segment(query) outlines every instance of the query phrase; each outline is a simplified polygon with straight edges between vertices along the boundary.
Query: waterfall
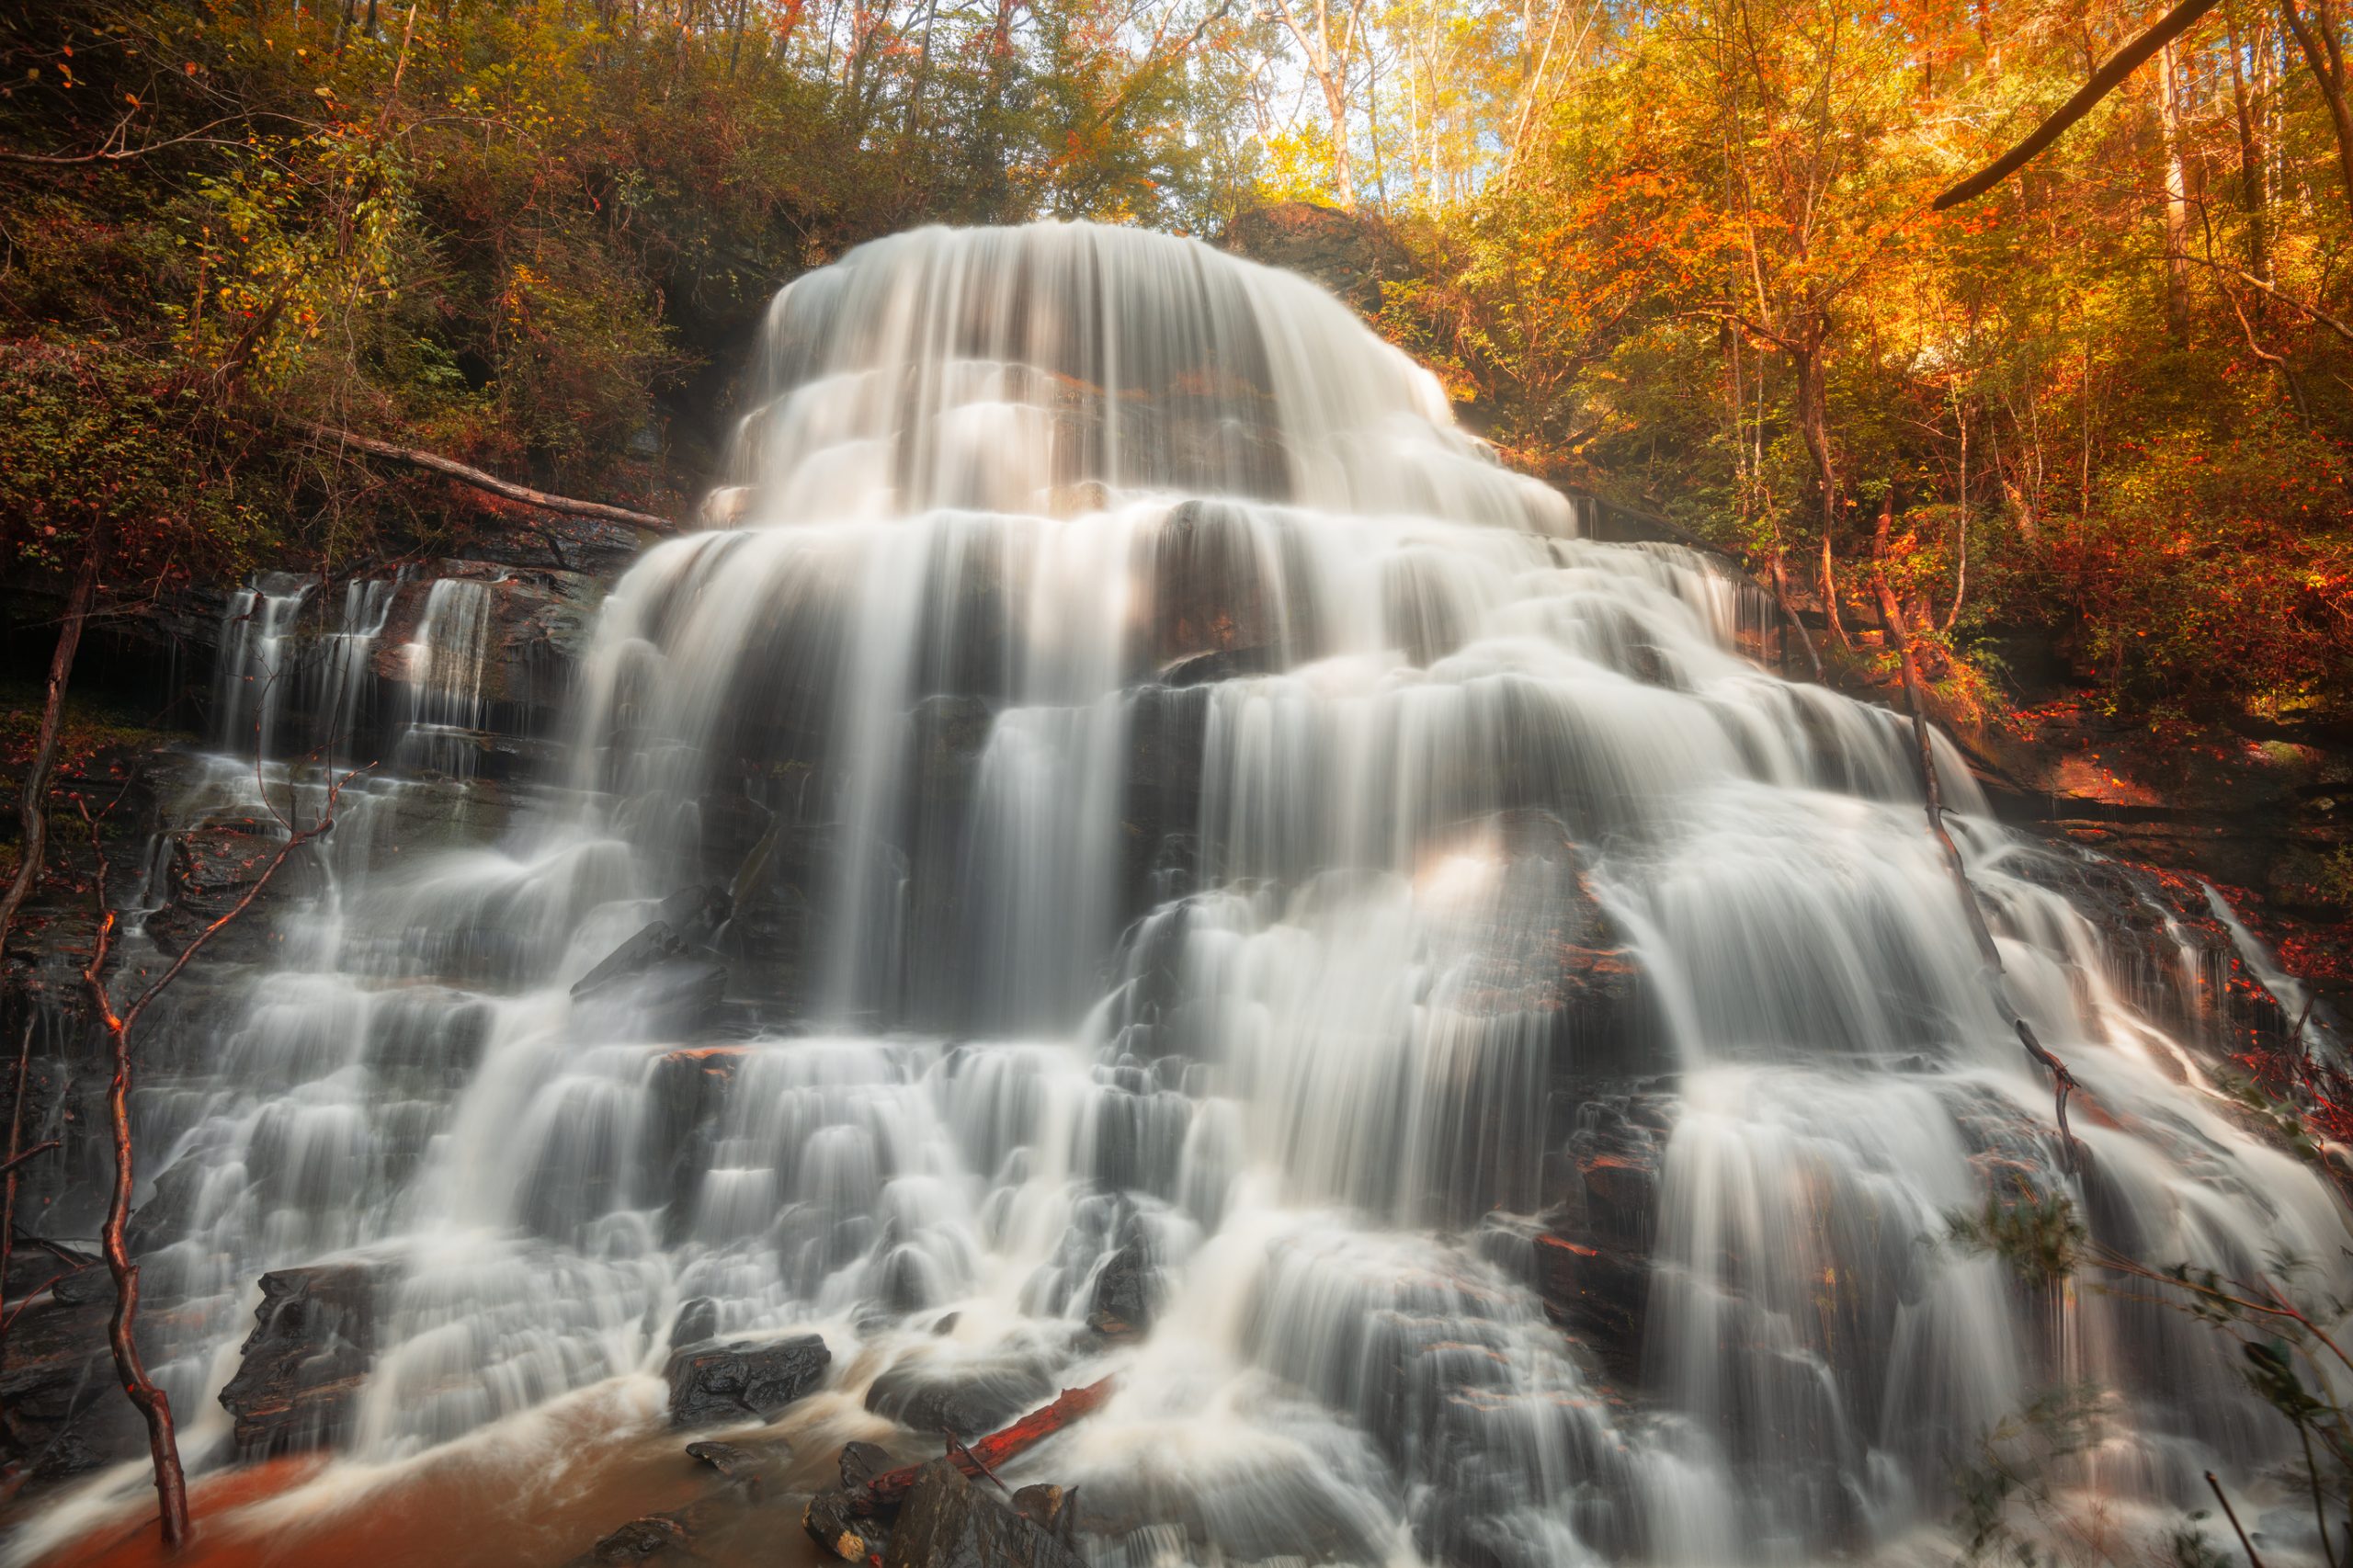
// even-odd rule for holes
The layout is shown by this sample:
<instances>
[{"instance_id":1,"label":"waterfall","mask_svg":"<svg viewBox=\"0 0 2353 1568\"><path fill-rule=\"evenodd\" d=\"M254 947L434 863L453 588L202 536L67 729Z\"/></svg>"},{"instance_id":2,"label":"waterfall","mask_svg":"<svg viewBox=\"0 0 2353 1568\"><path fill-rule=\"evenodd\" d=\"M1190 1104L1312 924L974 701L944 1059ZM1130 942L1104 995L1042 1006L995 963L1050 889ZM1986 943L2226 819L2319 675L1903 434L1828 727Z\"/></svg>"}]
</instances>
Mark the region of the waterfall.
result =
<instances>
[{"instance_id":1,"label":"waterfall","mask_svg":"<svg viewBox=\"0 0 2353 1568\"><path fill-rule=\"evenodd\" d=\"M2206 1329L2127 1298L2036 1287L1937 1243L1950 1213L2015 1191L2068 1196L2097 1242L2142 1259L2251 1272L2294 1255L2343 1290L2346 1224L2324 1184L2233 1111L2211 1041L2140 1005L2101 933L2064 897L2066 855L2001 828L1941 738L1944 787L2019 1011L2083 1082L2072 1156L1984 971L1921 812L1908 729L1889 713L1759 669L1742 585L1693 551L1597 542L1570 504L1455 427L1436 381L1304 280L1153 233L1045 224L881 240L781 291L711 526L650 549L609 594L568 718L569 761L497 832L414 842L442 786L397 777L358 784L301 938L254 971L216 1031L143 1072L138 1102L157 1367L202 1463L228 1457L216 1402L264 1269L352 1259L377 1281L376 1347L347 1434L353 1465L390 1465L659 1371L685 1302L734 1336L822 1332L838 1385L807 1419L813 1446L944 1390L1003 1417L1115 1372L1109 1406L1036 1456L1029 1473L1081 1487L1096 1561L1708 1564L1870 1556L1938 1528L1981 1436L2053 1386L2097 1383L2108 1421L2059 1480L2109 1506L2200 1506L2205 1469L2246 1477L2293 1448ZM394 773L459 775L482 700L492 585L436 582L406 657L414 702ZM222 745L271 723L254 684L307 585L254 589L223 660ZM1139 1256L1157 1309L1140 1339L1090 1329L1098 1290ZM599 965L657 917L690 949L616 983Z\"/></svg>"},{"instance_id":2,"label":"waterfall","mask_svg":"<svg viewBox=\"0 0 2353 1568\"><path fill-rule=\"evenodd\" d=\"M384 627L395 584L385 579L358 580L347 584L335 626L308 646L296 636L301 618L320 590L316 578L265 573L229 598L220 630L210 737L212 746L228 755L275 760L292 751L313 750L329 761L351 757L363 720L374 646ZM282 735L283 719L290 711L303 716L307 725L296 738Z\"/></svg>"}]
</instances>

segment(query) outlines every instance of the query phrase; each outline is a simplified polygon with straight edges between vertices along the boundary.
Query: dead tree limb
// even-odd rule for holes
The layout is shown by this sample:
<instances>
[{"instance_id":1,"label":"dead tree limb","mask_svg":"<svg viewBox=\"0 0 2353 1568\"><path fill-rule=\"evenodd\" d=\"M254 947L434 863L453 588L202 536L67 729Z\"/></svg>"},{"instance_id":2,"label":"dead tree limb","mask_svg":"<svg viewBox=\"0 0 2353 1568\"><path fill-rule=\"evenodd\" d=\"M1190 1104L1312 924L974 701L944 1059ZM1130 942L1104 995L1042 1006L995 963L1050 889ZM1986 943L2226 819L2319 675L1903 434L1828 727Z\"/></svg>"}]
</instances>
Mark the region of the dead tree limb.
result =
<instances>
[{"instance_id":1,"label":"dead tree limb","mask_svg":"<svg viewBox=\"0 0 2353 1568\"><path fill-rule=\"evenodd\" d=\"M40 877L46 843L44 799L57 752L64 699L79 643L96 599L99 579L110 541L111 522L101 520L89 538L69 597L51 661L34 751L21 779L18 805L20 833L18 862L6 890L0 893L0 944L11 930L20 906Z\"/></svg>"},{"instance_id":2,"label":"dead tree limb","mask_svg":"<svg viewBox=\"0 0 2353 1568\"><path fill-rule=\"evenodd\" d=\"M2070 1160L2075 1144L2068 1117L2069 1096L2079 1085L2063 1062L2040 1043L2028 1021L2018 1013L2008 999L1998 947L1986 922L1960 851L1944 822L1944 811L1922 682L1910 633L1895 595L1882 574L1874 583L1883 625L1896 648L1908 702L1929 832L1942 851L1966 919L1977 947L1996 1006L2016 1032L2029 1056L2052 1074L2056 1121Z\"/></svg>"},{"instance_id":3,"label":"dead tree limb","mask_svg":"<svg viewBox=\"0 0 2353 1568\"><path fill-rule=\"evenodd\" d=\"M682 531L676 521L631 509L551 494L522 485L441 455L306 421L291 421L296 427L322 443L425 470L511 501L563 515L598 519L668 534Z\"/></svg>"},{"instance_id":4,"label":"dead tree limb","mask_svg":"<svg viewBox=\"0 0 2353 1568\"><path fill-rule=\"evenodd\" d=\"M112 520L102 517L85 542L84 558L70 591L47 675L42 707L33 750L19 783L19 850L17 867L5 891L0 891L0 950L4 948L24 902L39 881L45 858L47 826L45 801L58 750L65 699L82 636L94 607L111 539ZM28 1082L31 1021L28 1016L20 1041L13 1081L6 1164L0 1184L0 1290L4 1289L12 1253L20 1156L24 1100ZM0 1320L0 1367L4 1367L7 1323Z\"/></svg>"},{"instance_id":5,"label":"dead tree limb","mask_svg":"<svg viewBox=\"0 0 2353 1568\"><path fill-rule=\"evenodd\" d=\"M1113 1392L1116 1379L1106 1379L1086 1387L1063 1391L1055 1400L1006 1426L967 1446L957 1442L948 1458L969 1477L995 1479L993 1470L1100 1407ZM924 1465L911 1465L881 1473L866 1483L858 1512L869 1513L898 1506L914 1488Z\"/></svg>"},{"instance_id":6,"label":"dead tree limb","mask_svg":"<svg viewBox=\"0 0 2353 1568\"><path fill-rule=\"evenodd\" d=\"M2264 1568L2263 1560L2254 1547L2214 1472L2210 1471L2205 1472L2205 1479L2223 1510L2249 1561L2251 1568ZM2325 1519L2321 1528L2326 1528Z\"/></svg>"},{"instance_id":7,"label":"dead tree limb","mask_svg":"<svg viewBox=\"0 0 2353 1568\"><path fill-rule=\"evenodd\" d=\"M2078 91L2017 145L1984 169L1937 196L1932 210L1944 210L1984 194L2046 149L2139 67L2212 9L2219 0L2182 0L2170 12L2112 55Z\"/></svg>"},{"instance_id":8,"label":"dead tree limb","mask_svg":"<svg viewBox=\"0 0 2353 1568\"><path fill-rule=\"evenodd\" d=\"M0 1165L0 1176L5 1176L13 1180L18 1168L41 1154L63 1147L60 1140L51 1139L12 1155Z\"/></svg>"},{"instance_id":9,"label":"dead tree limb","mask_svg":"<svg viewBox=\"0 0 2353 1568\"><path fill-rule=\"evenodd\" d=\"M2353 343L2353 326L2290 295L2243 267L2192 254L2187 258L2194 264L2206 267L2219 274L2228 276L2258 290L2270 299L2308 318L2347 343Z\"/></svg>"},{"instance_id":10,"label":"dead tree limb","mask_svg":"<svg viewBox=\"0 0 2353 1568\"><path fill-rule=\"evenodd\" d=\"M128 1101L131 1072L130 1031L150 1005L184 970L210 939L248 910L295 849L331 832L341 790L359 770L329 784L320 816L310 827L291 831L233 905L200 930L156 979L120 1015L115 1012L103 975L119 922L108 889L109 870L96 821L83 805L96 862L94 891L98 924L84 980L96 1017L109 1038L112 1072L107 1099L114 1158L114 1176L108 1210L101 1235L101 1249L116 1290L116 1307L109 1324L109 1342L117 1371L128 1397L146 1421L165 1545L174 1549L187 1542L189 1528L185 1476L176 1444L176 1426L166 1393L150 1378L134 1338L140 1272L129 1255L126 1235L134 1181Z\"/></svg>"}]
</instances>

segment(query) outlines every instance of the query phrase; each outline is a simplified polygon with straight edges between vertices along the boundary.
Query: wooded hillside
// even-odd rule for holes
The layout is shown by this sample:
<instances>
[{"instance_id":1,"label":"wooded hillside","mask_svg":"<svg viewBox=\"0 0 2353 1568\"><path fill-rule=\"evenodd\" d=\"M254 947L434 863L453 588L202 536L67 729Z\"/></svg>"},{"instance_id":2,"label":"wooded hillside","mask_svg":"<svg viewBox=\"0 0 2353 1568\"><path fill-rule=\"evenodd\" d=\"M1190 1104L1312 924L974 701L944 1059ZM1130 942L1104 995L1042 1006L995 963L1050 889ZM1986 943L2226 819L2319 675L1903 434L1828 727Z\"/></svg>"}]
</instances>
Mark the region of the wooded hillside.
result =
<instances>
[{"instance_id":1,"label":"wooded hillside","mask_svg":"<svg viewBox=\"0 0 2353 1568\"><path fill-rule=\"evenodd\" d=\"M1859 577L1887 571L1947 651L1956 701L1995 692L2017 627L2050 633L2071 674L2118 712L2335 719L2353 672L2346 440L2353 429L2353 127L2335 0L2227 0L2015 179L1947 213L1929 202L2068 96L2152 15L2099 2L1912 5L1863 13L1821 0L1686 0L1650 9L1588 0L75 0L1 21L0 527L17 566L59 572L97 517L119 519L116 585L286 564L339 574L438 549L488 518L538 515L318 437L317 426L428 449L539 488L676 516L712 473L757 315L775 287L861 239L918 222L1085 216L1217 236L1237 211L1284 198L1349 207L1404 245L1376 311L1515 461L1656 510L1746 552L1847 642L1872 618Z\"/></svg>"}]
</instances>

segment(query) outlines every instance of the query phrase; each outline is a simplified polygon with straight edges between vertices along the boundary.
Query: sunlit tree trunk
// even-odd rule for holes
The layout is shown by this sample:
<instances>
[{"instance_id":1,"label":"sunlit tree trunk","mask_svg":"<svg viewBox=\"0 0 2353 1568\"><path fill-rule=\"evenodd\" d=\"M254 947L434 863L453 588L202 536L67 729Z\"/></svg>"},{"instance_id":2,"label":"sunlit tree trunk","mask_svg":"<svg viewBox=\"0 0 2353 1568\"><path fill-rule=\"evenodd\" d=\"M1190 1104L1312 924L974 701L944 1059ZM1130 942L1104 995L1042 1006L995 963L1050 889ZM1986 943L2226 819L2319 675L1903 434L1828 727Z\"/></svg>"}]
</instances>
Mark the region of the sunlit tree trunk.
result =
<instances>
[{"instance_id":1,"label":"sunlit tree trunk","mask_svg":"<svg viewBox=\"0 0 2353 1568\"><path fill-rule=\"evenodd\" d=\"M2254 118L2234 4L2226 3L2222 7L2241 164L2241 200L2248 221L2247 249L2249 270L2268 282L2271 278L2267 218L2268 199L2261 145ZM2262 309L2259 297L2256 308Z\"/></svg>"},{"instance_id":2,"label":"sunlit tree trunk","mask_svg":"<svg viewBox=\"0 0 2353 1568\"><path fill-rule=\"evenodd\" d=\"M2281 17L2296 38L2330 114L2336 142L2340 182L2349 210L2353 210L2353 108L2348 108L2347 71L2339 20L2336 14L2336 0L2314 0L2308 12L2298 0L2281 0Z\"/></svg>"},{"instance_id":3,"label":"sunlit tree trunk","mask_svg":"<svg viewBox=\"0 0 2353 1568\"><path fill-rule=\"evenodd\" d=\"M2189 326L2188 271L2188 245L2189 217L2183 142L2184 109L2175 47L2169 43L2158 57L2156 75L2158 102L2164 135L2165 179L2165 207L2164 215L2166 318L2169 335L2177 347L2187 342Z\"/></svg>"},{"instance_id":4,"label":"sunlit tree trunk","mask_svg":"<svg viewBox=\"0 0 2353 1568\"><path fill-rule=\"evenodd\" d=\"M1357 203L1349 142L1347 65L1359 17L1358 0L1351 0L1335 38L1330 0L1315 0L1311 27L1289 0L1276 0L1279 17L1301 48L1309 72L1323 92L1329 119L1336 194L1342 208L1353 210Z\"/></svg>"}]
</instances>

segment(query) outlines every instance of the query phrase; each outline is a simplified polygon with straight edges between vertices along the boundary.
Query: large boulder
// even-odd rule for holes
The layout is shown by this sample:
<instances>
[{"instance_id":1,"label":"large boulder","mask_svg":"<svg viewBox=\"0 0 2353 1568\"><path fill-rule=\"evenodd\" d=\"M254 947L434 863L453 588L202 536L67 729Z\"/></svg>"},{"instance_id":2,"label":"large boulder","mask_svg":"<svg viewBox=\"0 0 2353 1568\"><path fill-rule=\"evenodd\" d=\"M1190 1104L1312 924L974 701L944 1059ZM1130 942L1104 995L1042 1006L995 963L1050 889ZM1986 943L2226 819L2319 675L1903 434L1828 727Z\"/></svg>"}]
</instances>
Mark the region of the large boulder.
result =
<instances>
[{"instance_id":1,"label":"large boulder","mask_svg":"<svg viewBox=\"0 0 2353 1568\"><path fill-rule=\"evenodd\" d=\"M241 1457L256 1459L331 1446L344 1436L374 1354L377 1270L369 1265L344 1262L288 1269L263 1275L255 1327L243 1346L241 1366L221 1394L221 1402L234 1417L234 1438Z\"/></svg>"},{"instance_id":2,"label":"large boulder","mask_svg":"<svg viewBox=\"0 0 2353 1568\"><path fill-rule=\"evenodd\" d=\"M1054 1395L1052 1372L1040 1358L1015 1354L976 1365L945 1366L911 1358L889 1369L873 1381L865 1402L869 1410L926 1434L948 1432L966 1440L995 1431Z\"/></svg>"},{"instance_id":3,"label":"large boulder","mask_svg":"<svg viewBox=\"0 0 2353 1568\"><path fill-rule=\"evenodd\" d=\"M821 1385L830 1363L830 1352L821 1335L808 1335L771 1343L741 1342L703 1349L687 1349L673 1356L665 1371L670 1389L669 1415L675 1427L767 1419Z\"/></svg>"},{"instance_id":4,"label":"large boulder","mask_svg":"<svg viewBox=\"0 0 2353 1568\"><path fill-rule=\"evenodd\" d=\"M953 1463L942 1459L925 1467L893 1528L882 1559L883 1568L1080 1568L1084 1561L1065 1540L980 1491Z\"/></svg>"},{"instance_id":5,"label":"large boulder","mask_svg":"<svg viewBox=\"0 0 2353 1568\"><path fill-rule=\"evenodd\" d=\"M574 1003L619 1004L643 1017L651 1027L691 1033L709 1020L724 1001L730 968L719 954L688 939L670 920L655 918L622 943L571 987Z\"/></svg>"}]
</instances>

